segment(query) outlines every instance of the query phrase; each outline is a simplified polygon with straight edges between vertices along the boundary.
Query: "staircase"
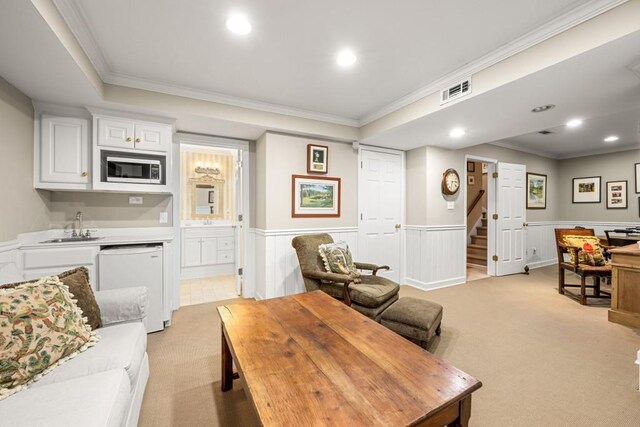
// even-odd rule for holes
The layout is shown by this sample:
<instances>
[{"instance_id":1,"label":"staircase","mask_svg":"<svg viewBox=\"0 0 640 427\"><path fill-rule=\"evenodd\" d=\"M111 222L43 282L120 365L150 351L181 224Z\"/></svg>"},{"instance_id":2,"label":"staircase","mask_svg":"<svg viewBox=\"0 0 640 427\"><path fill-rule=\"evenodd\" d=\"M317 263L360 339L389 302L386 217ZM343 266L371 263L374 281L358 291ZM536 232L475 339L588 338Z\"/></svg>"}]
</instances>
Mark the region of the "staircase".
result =
<instances>
[{"instance_id":1,"label":"staircase","mask_svg":"<svg viewBox=\"0 0 640 427\"><path fill-rule=\"evenodd\" d=\"M486 266L487 264L487 223L486 212L482 212L481 226L476 227L475 231L471 236L471 243L467 245L467 263L472 264Z\"/></svg>"}]
</instances>

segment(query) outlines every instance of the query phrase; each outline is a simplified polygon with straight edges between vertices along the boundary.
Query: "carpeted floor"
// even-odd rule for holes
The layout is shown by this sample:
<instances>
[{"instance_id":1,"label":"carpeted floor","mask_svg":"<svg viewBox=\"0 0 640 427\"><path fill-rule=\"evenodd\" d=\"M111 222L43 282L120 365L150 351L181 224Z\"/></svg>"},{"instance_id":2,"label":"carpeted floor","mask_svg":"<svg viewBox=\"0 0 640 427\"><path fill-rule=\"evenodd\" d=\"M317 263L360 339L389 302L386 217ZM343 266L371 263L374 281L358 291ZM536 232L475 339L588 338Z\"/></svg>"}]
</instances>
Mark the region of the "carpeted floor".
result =
<instances>
[{"instance_id":1,"label":"carpeted floor","mask_svg":"<svg viewBox=\"0 0 640 427\"><path fill-rule=\"evenodd\" d=\"M430 347L433 353L481 380L484 386L473 396L471 425L476 426L640 426L640 393L638 389L638 366L633 363L640 346L640 331L606 321L608 300L594 301L594 305L585 307L557 293L555 266L532 271L531 275L482 279L463 285L425 292L406 286L402 287L401 294L430 299L444 305L443 335ZM142 426L251 426L259 424L239 381L234 381L234 390L223 395L220 391L220 327L215 305L244 302L238 299L219 303L202 304L183 308L174 314L173 326L164 331L149 335L151 374L145 395L140 422Z\"/></svg>"}]
</instances>

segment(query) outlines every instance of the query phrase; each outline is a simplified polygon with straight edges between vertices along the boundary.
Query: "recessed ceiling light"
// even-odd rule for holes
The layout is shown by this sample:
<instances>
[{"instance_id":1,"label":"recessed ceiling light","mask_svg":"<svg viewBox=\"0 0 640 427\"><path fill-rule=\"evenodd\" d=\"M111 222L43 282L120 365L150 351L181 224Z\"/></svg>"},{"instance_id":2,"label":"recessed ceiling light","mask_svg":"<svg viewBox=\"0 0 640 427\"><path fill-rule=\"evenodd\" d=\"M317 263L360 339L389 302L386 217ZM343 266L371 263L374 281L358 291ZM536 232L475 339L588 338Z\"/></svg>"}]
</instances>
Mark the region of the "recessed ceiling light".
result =
<instances>
[{"instance_id":1,"label":"recessed ceiling light","mask_svg":"<svg viewBox=\"0 0 640 427\"><path fill-rule=\"evenodd\" d=\"M348 67L354 65L357 60L357 58L354 53L350 50L344 50L340 52L339 53L336 59L337 64L343 67Z\"/></svg>"},{"instance_id":2,"label":"recessed ceiling light","mask_svg":"<svg viewBox=\"0 0 640 427\"><path fill-rule=\"evenodd\" d=\"M548 105L544 105L536 107L531 110L531 112L536 113L538 113L550 110L551 109L555 108L555 105L553 104L546 104Z\"/></svg>"},{"instance_id":3,"label":"recessed ceiling light","mask_svg":"<svg viewBox=\"0 0 640 427\"><path fill-rule=\"evenodd\" d=\"M566 123L566 126L571 127L577 127L579 126L583 123L581 119L572 119Z\"/></svg>"},{"instance_id":4,"label":"recessed ceiling light","mask_svg":"<svg viewBox=\"0 0 640 427\"><path fill-rule=\"evenodd\" d=\"M619 137L614 135L612 135L605 138L604 137L604 142L614 142L619 140Z\"/></svg>"},{"instance_id":5,"label":"recessed ceiling light","mask_svg":"<svg viewBox=\"0 0 640 427\"><path fill-rule=\"evenodd\" d=\"M466 131L462 128L453 128L449 133L450 137L457 138L464 136L466 133Z\"/></svg>"},{"instance_id":6,"label":"recessed ceiling light","mask_svg":"<svg viewBox=\"0 0 640 427\"><path fill-rule=\"evenodd\" d=\"M228 30L235 34L241 35L245 35L251 32L252 28L251 24L244 15L238 14L234 14L229 17L226 22L226 26Z\"/></svg>"}]
</instances>

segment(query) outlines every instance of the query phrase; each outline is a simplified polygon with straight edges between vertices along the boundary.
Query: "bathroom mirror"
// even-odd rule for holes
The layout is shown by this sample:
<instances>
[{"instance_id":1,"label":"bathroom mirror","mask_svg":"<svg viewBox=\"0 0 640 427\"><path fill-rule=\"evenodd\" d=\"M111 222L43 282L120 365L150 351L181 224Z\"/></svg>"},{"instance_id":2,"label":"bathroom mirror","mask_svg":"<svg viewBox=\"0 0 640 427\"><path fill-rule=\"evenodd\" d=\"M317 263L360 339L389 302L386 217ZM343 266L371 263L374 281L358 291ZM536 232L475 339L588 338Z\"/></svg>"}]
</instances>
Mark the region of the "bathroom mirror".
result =
<instances>
[{"instance_id":1,"label":"bathroom mirror","mask_svg":"<svg viewBox=\"0 0 640 427\"><path fill-rule=\"evenodd\" d=\"M218 179L202 180L196 179L192 179L190 183L191 185L191 219L211 219L222 218L224 215L223 209L224 195L224 180Z\"/></svg>"}]
</instances>

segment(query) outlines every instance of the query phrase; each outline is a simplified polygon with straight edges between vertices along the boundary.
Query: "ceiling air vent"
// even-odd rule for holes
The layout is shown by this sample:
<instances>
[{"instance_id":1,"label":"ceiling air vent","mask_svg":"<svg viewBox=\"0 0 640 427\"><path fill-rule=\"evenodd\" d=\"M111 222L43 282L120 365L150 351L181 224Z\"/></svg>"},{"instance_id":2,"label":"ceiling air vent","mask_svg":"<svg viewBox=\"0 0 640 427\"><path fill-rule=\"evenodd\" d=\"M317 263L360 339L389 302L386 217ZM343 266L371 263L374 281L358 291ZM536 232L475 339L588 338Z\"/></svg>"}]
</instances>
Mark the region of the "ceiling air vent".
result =
<instances>
[{"instance_id":1,"label":"ceiling air vent","mask_svg":"<svg viewBox=\"0 0 640 427\"><path fill-rule=\"evenodd\" d=\"M440 105L444 104L451 101L467 95L471 92L471 80L470 78L444 89L441 92L441 96Z\"/></svg>"}]
</instances>

